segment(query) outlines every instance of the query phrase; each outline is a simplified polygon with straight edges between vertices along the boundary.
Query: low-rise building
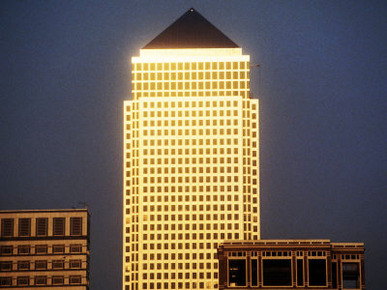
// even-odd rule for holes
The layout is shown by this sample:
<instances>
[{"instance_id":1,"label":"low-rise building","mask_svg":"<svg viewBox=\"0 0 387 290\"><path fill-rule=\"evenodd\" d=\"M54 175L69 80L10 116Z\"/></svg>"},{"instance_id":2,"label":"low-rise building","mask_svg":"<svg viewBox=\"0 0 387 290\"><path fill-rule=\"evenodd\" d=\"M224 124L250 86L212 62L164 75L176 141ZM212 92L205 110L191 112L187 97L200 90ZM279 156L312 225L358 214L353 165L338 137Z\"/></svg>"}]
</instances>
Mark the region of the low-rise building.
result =
<instances>
[{"instance_id":1,"label":"low-rise building","mask_svg":"<svg viewBox=\"0 0 387 290\"><path fill-rule=\"evenodd\" d=\"M258 241L230 241L220 244L218 248L219 268L219 289L265 289L269 290L288 289L319 289L323 290L342 289L365 289L364 254L364 243L334 243L329 240L260 240Z\"/></svg>"},{"instance_id":2,"label":"low-rise building","mask_svg":"<svg viewBox=\"0 0 387 290\"><path fill-rule=\"evenodd\" d=\"M60 210L12 210L0 211L0 289L30 289L38 287L42 289L63 289L82 290L89 289L89 273L90 217L87 209L64 209Z\"/></svg>"}]
</instances>

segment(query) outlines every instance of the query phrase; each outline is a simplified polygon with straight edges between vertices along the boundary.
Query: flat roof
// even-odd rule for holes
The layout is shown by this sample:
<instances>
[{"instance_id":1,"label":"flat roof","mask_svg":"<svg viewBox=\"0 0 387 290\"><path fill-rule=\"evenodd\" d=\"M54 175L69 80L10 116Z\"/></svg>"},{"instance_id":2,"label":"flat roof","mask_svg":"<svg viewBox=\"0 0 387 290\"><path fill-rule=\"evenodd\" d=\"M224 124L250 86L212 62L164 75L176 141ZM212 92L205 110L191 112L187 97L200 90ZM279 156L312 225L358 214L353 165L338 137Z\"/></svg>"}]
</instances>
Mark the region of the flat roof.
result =
<instances>
[{"instance_id":1,"label":"flat roof","mask_svg":"<svg viewBox=\"0 0 387 290\"><path fill-rule=\"evenodd\" d=\"M323 246L344 247L351 247L364 246L364 243L360 242L332 242L328 239L274 239L272 240L247 240L243 241L239 240L229 240L219 244L219 246L229 247L233 247L233 246L237 247L244 246L248 247L251 246L287 246L285 245L292 246Z\"/></svg>"},{"instance_id":2,"label":"flat roof","mask_svg":"<svg viewBox=\"0 0 387 290\"><path fill-rule=\"evenodd\" d=\"M31 209L13 210L0 210L0 214L19 213L45 213L64 212L88 212L88 209L86 208L75 208L73 209Z\"/></svg>"}]
</instances>

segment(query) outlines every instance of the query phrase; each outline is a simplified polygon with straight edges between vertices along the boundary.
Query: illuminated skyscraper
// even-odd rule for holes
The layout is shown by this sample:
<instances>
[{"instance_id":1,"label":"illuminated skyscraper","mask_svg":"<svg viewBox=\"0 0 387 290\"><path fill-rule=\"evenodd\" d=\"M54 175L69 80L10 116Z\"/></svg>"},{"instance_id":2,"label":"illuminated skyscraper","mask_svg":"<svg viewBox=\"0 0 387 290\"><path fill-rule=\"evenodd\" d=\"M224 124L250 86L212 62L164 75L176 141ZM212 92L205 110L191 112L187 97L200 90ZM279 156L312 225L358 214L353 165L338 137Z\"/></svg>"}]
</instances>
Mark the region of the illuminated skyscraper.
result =
<instances>
[{"instance_id":1,"label":"illuminated skyscraper","mask_svg":"<svg viewBox=\"0 0 387 290\"><path fill-rule=\"evenodd\" d=\"M124 192L123 289L218 289L217 245L225 240L244 239L255 240L260 238L259 195L258 100L249 98L249 55L242 55L242 49L194 10L190 10L139 51L141 56L132 58L132 100L124 101Z\"/></svg>"}]
</instances>

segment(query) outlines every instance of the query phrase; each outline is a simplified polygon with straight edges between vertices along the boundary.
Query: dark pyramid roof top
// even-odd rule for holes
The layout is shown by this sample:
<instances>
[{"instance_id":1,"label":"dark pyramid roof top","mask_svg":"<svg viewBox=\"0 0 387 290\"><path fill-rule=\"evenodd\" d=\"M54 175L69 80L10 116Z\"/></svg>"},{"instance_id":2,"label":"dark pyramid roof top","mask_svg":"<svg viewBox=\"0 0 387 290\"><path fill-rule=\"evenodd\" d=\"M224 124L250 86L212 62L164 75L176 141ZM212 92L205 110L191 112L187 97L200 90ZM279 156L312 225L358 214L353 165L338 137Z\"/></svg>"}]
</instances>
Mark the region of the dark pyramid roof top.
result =
<instances>
[{"instance_id":1,"label":"dark pyramid roof top","mask_svg":"<svg viewBox=\"0 0 387 290\"><path fill-rule=\"evenodd\" d=\"M208 21L200 14L192 8L191 8L150 42L142 48L145 49L165 49L169 48L173 49L184 48L233 48L240 47L231 40L212 24Z\"/></svg>"}]
</instances>

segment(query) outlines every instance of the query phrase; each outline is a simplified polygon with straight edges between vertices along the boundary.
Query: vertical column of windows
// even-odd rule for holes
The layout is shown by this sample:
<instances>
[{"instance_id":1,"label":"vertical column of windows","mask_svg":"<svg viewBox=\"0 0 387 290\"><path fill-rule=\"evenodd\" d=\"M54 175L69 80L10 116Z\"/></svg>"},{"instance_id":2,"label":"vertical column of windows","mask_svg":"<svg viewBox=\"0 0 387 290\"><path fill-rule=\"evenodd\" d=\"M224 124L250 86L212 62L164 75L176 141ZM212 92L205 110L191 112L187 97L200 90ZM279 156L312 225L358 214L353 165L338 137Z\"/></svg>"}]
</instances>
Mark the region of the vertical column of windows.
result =
<instances>
[{"instance_id":1,"label":"vertical column of windows","mask_svg":"<svg viewBox=\"0 0 387 290\"><path fill-rule=\"evenodd\" d=\"M140 156L139 152L140 148L140 136L139 132L140 128L140 105L138 101L131 103L131 132L132 136L131 159L131 174L130 181L131 185L130 208L131 214L129 218L130 226L130 240L131 264L130 271L131 281L138 281L139 277L138 273L139 267L139 245L140 241L139 232L140 209L139 200L139 178L140 164L139 160ZM134 285L138 285L135 282Z\"/></svg>"},{"instance_id":2,"label":"vertical column of windows","mask_svg":"<svg viewBox=\"0 0 387 290\"><path fill-rule=\"evenodd\" d=\"M259 125L258 100L251 100L251 122L252 138L251 142L252 160L251 168L252 168L252 215L252 236L254 240L260 239L260 227L259 222L260 212L259 185Z\"/></svg>"},{"instance_id":3,"label":"vertical column of windows","mask_svg":"<svg viewBox=\"0 0 387 290\"><path fill-rule=\"evenodd\" d=\"M124 262L123 283L126 289L130 287L130 278L131 270L130 272L131 252L131 199L130 201L132 189L131 184L131 180L132 157L132 116L131 103L125 101L124 106L124 172L124 235L124 239L123 243L124 247ZM135 98L137 93L133 90L133 97ZM135 64L133 64L132 71L135 72ZM134 84L133 87L134 90Z\"/></svg>"},{"instance_id":4,"label":"vertical column of windows","mask_svg":"<svg viewBox=\"0 0 387 290\"><path fill-rule=\"evenodd\" d=\"M249 199L251 191L251 183L250 166L251 162L250 149L249 143L251 139L250 121L249 110L250 100L246 99L242 101L242 113L243 135L243 142L242 146L243 150L243 177L244 181L243 192L243 221L244 239L246 240L250 239L251 233L249 227L251 227L251 214L248 208L249 204L250 206Z\"/></svg>"}]
</instances>

